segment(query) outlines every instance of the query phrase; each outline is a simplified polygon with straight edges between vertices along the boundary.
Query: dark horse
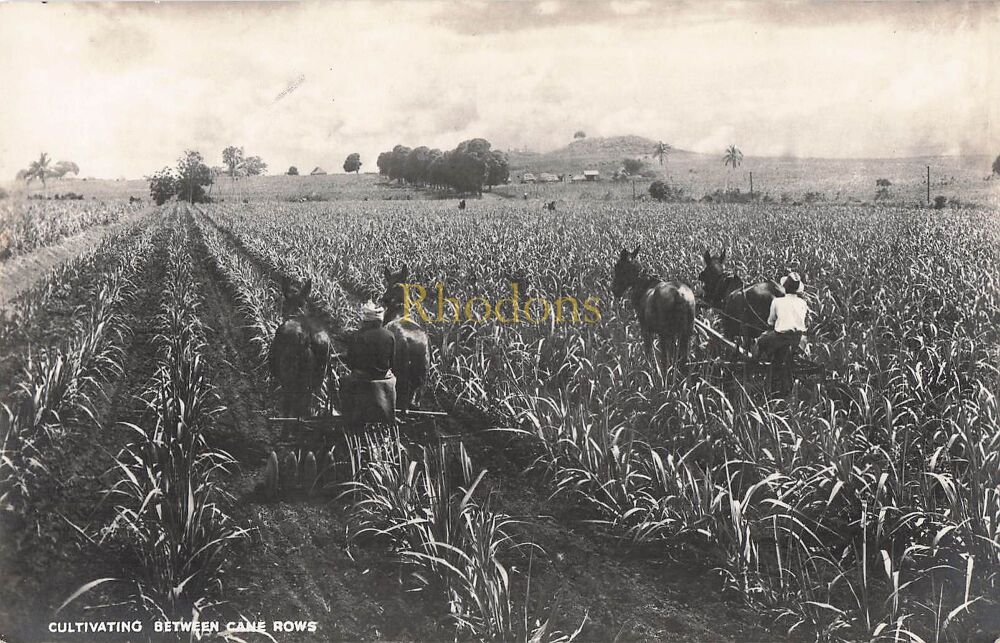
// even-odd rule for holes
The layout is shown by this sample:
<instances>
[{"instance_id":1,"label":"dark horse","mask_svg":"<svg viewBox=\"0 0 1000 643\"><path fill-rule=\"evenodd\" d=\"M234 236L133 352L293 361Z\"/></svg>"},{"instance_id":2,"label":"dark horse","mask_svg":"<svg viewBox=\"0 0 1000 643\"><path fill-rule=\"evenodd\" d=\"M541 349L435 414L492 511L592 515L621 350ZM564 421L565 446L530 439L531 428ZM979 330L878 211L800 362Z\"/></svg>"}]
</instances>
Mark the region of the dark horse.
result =
<instances>
[{"instance_id":1,"label":"dark horse","mask_svg":"<svg viewBox=\"0 0 1000 643\"><path fill-rule=\"evenodd\" d=\"M734 273L727 272L724 267L726 251L714 258L707 249L703 255L705 267L697 278L702 282L707 303L721 313L723 333L730 341L741 337L747 347L767 329L771 303L775 298L784 296L784 290L775 282L762 282L754 285L746 286L741 277Z\"/></svg>"},{"instance_id":2,"label":"dark horse","mask_svg":"<svg viewBox=\"0 0 1000 643\"><path fill-rule=\"evenodd\" d=\"M307 417L313 395L320 389L326 376L331 352L331 340L322 323L311 315L308 299L312 284L311 278L302 283L291 283L285 278L282 284L282 315L283 321L276 331L269 353L270 373L281 385L280 411L286 416Z\"/></svg>"},{"instance_id":3,"label":"dark horse","mask_svg":"<svg viewBox=\"0 0 1000 643\"><path fill-rule=\"evenodd\" d=\"M614 267L612 291L616 298L620 298L630 289L630 299L635 310L643 336L646 353L651 358L659 373L661 368L653 352L653 335L658 336L662 361L665 367L676 358L682 372L686 371L690 342L694 329L696 302L693 291L686 285L677 281L667 282L643 269L635 260L639 247L631 252L623 248Z\"/></svg>"},{"instance_id":4,"label":"dark horse","mask_svg":"<svg viewBox=\"0 0 1000 643\"><path fill-rule=\"evenodd\" d=\"M385 291L381 302L384 307L383 324L395 337L394 372L396 377L397 409L407 410L415 406L417 397L426 381L430 360L428 335L413 319L404 319L405 309L403 284L408 283L409 271L405 262L400 271L394 273L384 267Z\"/></svg>"}]
</instances>

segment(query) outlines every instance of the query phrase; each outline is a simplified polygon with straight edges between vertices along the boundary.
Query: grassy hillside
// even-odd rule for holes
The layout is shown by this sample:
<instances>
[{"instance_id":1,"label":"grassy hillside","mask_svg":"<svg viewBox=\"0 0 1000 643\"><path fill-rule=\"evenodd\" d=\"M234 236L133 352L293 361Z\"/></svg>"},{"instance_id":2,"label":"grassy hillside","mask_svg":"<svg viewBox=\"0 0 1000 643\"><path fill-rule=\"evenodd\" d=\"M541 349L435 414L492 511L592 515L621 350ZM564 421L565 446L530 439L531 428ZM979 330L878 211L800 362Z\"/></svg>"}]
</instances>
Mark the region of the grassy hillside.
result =
<instances>
[{"instance_id":1,"label":"grassy hillside","mask_svg":"<svg viewBox=\"0 0 1000 643\"><path fill-rule=\"evenodd\" d=\"M512 176L520 177L523 172L548 172L556 174L569 173L578 174L587 169L597 169L604 175L609 175L621 167L623 158L641 158L652 164L659 164L652 156L657 142L647 138L636 136L617 136L579 139L560 149L547 153L513 152L508 154ZM699 155L683 150L675 150L671 154L679 159Z\"/></svg>"}]
</instances>

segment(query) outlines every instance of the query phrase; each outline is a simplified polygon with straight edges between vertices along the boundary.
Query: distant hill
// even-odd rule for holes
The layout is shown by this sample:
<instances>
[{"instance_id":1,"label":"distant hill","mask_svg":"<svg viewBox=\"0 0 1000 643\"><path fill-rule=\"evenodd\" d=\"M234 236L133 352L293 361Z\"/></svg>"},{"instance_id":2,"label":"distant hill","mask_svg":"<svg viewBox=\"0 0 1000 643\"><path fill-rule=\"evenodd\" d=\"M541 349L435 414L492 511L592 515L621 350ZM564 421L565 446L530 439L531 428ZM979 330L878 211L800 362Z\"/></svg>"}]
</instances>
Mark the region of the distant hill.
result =
<instances>
[{"instance_id":1,"label":"distant hill","mask_svg":"<svg viewBox=\"0 0 1000 643\"><path fill-rule=\"evenodd\" d=\"M651 157L658 141L639 136L628 135L626 136L600 137L577 139L562 148L547 153L515 152L508 153L511 173L517 175L526 172L538 173L542 172L579 174L586 169L597 169L604 175L609 175L622 166L623 158L644 158L651 166L659 162ZM702 155L684 150L672 150L667 160L675 158L688 158Z\"/></svg>"}]
</instances>

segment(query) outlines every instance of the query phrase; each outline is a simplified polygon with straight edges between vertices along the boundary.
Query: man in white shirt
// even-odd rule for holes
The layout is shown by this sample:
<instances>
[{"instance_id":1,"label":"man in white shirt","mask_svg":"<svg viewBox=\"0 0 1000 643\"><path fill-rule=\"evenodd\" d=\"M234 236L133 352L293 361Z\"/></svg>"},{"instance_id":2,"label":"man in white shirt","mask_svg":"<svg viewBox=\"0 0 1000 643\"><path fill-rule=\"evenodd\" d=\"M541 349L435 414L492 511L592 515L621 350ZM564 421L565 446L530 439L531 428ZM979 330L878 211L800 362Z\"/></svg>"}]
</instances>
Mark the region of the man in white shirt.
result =
<instances>
[{"instance_id":1,"label":"man in white shirt","mask_svg":"<svg viewBox=\"0 0 1000 643\"><path fill-rule=\"evenodd\" d=\"M771 304L768 323L773 328L761 335L756 344L754 354L757 359L768 359L785 353L785 349L791 348L799 344L806 329L806 318L809 311L807 303L801 296L803 284L798 273L792 272L782 278L780 282L785 291L785 297L776 297Z\"/></svg>"}]
</instances>

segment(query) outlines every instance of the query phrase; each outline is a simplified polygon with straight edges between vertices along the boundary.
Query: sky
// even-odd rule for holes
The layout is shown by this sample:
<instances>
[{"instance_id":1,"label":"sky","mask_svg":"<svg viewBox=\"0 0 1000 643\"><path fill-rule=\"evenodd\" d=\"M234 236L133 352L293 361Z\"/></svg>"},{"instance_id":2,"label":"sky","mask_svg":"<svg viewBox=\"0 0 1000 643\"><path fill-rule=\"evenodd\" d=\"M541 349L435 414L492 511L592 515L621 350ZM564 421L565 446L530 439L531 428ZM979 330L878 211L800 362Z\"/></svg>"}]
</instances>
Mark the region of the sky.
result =
<instances>
[{"instance_id":1,"label":"sky","mask_svg":"<svg viewBox=\"0 0 1000 643\"><path fill-rule=\"evenodd\" d=\"M174 163L184 149L199 149L211 165L221 165L221 149L234 144L268 162L272 173L288 169L340 171L346 154L359 151L366 169L374 170L376 154L398 143L450 149L466 138L485 137L498 149L553 150L570 142L577 129L591 137L634 134L668 142L677 148L715 154L734 143L748 156L865 157L1000 153L1000 3L872 2L677 2L564 0L411 2L255 3L0 4L0 179L8 179L44 151L55 159L77 161L83 176L137 178Z\"/></svg>"}]
</instances>

